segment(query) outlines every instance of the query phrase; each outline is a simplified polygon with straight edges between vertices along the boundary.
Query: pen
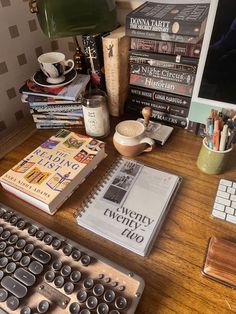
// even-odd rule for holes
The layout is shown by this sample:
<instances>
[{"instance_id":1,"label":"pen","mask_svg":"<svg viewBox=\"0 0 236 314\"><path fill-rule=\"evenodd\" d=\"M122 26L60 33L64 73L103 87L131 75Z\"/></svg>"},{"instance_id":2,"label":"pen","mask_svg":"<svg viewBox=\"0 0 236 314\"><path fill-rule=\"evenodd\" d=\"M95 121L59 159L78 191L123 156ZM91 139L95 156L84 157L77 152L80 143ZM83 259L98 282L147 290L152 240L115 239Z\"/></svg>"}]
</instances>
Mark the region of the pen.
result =
<instances>
[{"instance_id":1,"label":"pen","mask_svg":"<svg viewBox=\"0 0 236 314\"><path fill-rule=\"evenodd\" d=\"M219 150L219 138L220 134L219 125L219 121L217 118L214 122L214 128L212 137L213 147L214 150L217 151Z\"/></svg>"},{"instance_id":2,"label":"pen","mask_svg":"<svg viewBox=\"0 0 236 314\"><path fill-rule=\"evenodd\" d=\"M224 151L226 146L226 144L228 137L228 126L229 125L225 124L222 131L221 130L221 135L219 149L220 151Z\"/></svg>"},{"instance_id":3,"label":"pen","mask_svg":"<svg viewBox=\"0 0 236 314\"><path fill-rule=\"evenodd\" d=\"M212 149L213 146L212 143L213 125L213 121L211 117L210 116L207 120L206 127L207 143L208 147Z\"/></svg>"}]
</instances>

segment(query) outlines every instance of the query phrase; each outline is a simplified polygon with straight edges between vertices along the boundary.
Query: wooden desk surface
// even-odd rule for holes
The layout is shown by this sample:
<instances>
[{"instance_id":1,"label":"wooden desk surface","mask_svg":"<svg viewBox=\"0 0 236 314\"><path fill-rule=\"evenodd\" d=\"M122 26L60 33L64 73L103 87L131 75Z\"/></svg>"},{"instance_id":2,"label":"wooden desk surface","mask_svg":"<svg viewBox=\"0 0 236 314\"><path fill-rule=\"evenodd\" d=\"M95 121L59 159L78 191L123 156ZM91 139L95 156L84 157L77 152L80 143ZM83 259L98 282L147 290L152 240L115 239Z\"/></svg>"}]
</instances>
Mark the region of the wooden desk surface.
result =
<instances>
[{"instance_id":1,"label":"wooden desk surface","mask_svg":"<svg viewBox=\"0 0 236 314\"><path fill-rule=\"evenodd\" d=\"M1 191L0 200L48 227L70 238L129 269L143 277L146 283L145 289L137 310L136 314L176 313L180 314L191 313L231 313L236 310L236 291L201 276L201 268L208 239L212 236L222 237L236 242L236 226L210 217L212 204L219 178L226 178L236 180L236 151L235 151L228 167L232 170L227 170L221 175L207 175L199 171L196 165L197 156L201 145L201 139L194 136L181 129L176 129L164 147L158 146L153 152L139 156L138 160L149 163L161 169L170 171L183 177L182 185L149 256L143 257L130 252L107 240L101 238L77 225L73 217L73 213L80 205L85 196L103 175L118 153L114 149L112 142L112 136L106 139L108 156L63 205L54 216L50 216ZM54 132L50 130L39 130L23 144L6 155L0 162L0 175L6 171L34 149Z\"/></svg>"}]
</instances>

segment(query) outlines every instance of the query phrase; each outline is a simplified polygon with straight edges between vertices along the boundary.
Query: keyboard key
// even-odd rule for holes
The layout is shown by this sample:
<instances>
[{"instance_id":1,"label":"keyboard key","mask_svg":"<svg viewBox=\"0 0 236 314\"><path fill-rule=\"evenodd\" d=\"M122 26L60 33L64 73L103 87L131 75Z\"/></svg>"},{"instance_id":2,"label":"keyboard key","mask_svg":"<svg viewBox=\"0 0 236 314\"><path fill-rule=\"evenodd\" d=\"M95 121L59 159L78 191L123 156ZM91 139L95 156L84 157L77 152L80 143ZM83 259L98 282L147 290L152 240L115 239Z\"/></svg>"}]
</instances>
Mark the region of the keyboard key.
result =
<instances>
[{"instance_id":1,"label":"keyboard key","mask_svg":"<svg viewBox=\"0 0 236 314\"><path fill-rule=\"evenodd\" d=\"M42 273L43 269L43 265L40 263L36 261L34 261L30 263L28 268L33 274L38 275L41 273Z\"/></svg>"},{"instance_id":2,"label":"keyboard key","mask_svg":"<svg viewBox=\"0 0 236 314\"><path fill-rule=\"evenodd\" d=\"M231 187L232 185L232 181L223 179L221 179L220 182L220 184L224 185L228 187Z\"/></svg>"},{"instance_id":3,"label":"keyboard key","mask_svg":"<svg viewBox=\"0 0 236 314\"><path fill-rule=\"evenodd\" d=\"M218 189L217 194L217 196L227 199L229 199L230 195L229 193L220 191Z\"/></svg>"},{"instance_id":4,"label":"keyboard key","mask_svg":"<svg viewBox=\"0 0 236 314\"><path fill-rule=\"evenodd\" d=\"M20 281L27 286L31 286L35 283L36 279L36 277L32 274L23 268L19 268L15 271L14 276L14 277Z\"/></svg>"},{"instance_id":5,"label":"keyboard key","mask_svg":"<svg viewBox=\"0 0 236 314\"><path fill-rule=\"evenodd\" d=\"M228 221L232 223L236 224L236 216L235 216L228 214L227 213L226 220L227 221Z\"/></svg>"},{"instance_id":6,"label":"keyboard key","mask_svg":"<svg viewBox=\"0 0 236 314\"><path fill-rule=\"evenodd\" d=\"M55 280L55 276L56 276L54 271L48 271L46 272L44 277L47 282L53 282L54 278Z\"/></svg>"},{"instance_id":7,"label":"keyboard key","mask_svg":"<svg viewBox=\"0 0 236 314\"><path fill-rule=\"evenodd\" d=\"M48 312L48 311L50 307L50 305L48 301L47 300L44 300L40 301L40 302L37 307L38 312L40 313L44 313Z\"/></svg>"},{"instance_id":8,"label":"keyboard key","mask_svg":"<svg viewBox=\"0 0 236 314\"><path fill-rule=\"evenodd\" d=\"M70 276L70 280L74 283L80 282L79 281L81 278L81 272L79 271L72 271L71 275Z\"/></svg>"},{"instance_id":9,"label":"keyboard key","mask_svg":"<svg viewBox=\"0 0 236 314\"><path fill-rule=\"evenodd\" d=\"M1 288L0 289L0 302L4 302L7 298L8 297L8 293L5 289Z\"/></svg>"},{"instance_id":10,"label":"keyboard key","mask_svg":"<svg viewBox=\"0 0 236 314\"><path fill-rule=\"evenodd\" d=\"M230 202L231 204L230 200L225 199L221 197L216 197L215 202L223 205L230 206Z\"/></svg>"},{"instance_id":11,"label":"keyboard key","mask_svg":"<svg viewBox=\"0 0 236 314\"><path fill-rule=\"evenodd\" d=\"M20 314L31 314L32 313L32 309L30 307L26 306L25 306L21 309Z\"/></svg>"},{"instance_id":12,"label":"keyboard key","mask_svg":"<svg viewBox=\"0 0 236 314\"><path fill-rule=\"evenodd\" d=\"M11 296L7 299L6 304L7 306L10 310L15 311L19 306L19 302L18 298L15 297L15 296Z\"/></svg>"},{"instance_id":13,"label":"keyboard key","mask_svg":"<svg viewBox=\"0 0 236 314\"><path fill-rule=\"evenodd\" d=\"M226 207L225 209L225 213L229 214L234 215L234 213L235 209L231 207Z\"/></svg>"},{"instance_id":14,"label":"keyboard key","mask_svg":"<svg viewBox=\"0 0 236 314\"><path fill-rule=\"evenodd\" d=\"M95 309L98 303L98 299L94 296L90 296L90 298L89 296L86 302L86 306L90 309Z\"/></svg>"},{"instance_id":15,"label":"keyboard key","mask_svg":"<svg viewBox=\"0 0 236 314\"><path fill-rule=\"evenodd\" d=\"M74 284L71 282L67 282L66 284L65 282L64 289L65 293L68 295L70 295L74 290Z\"/></svg>"},{"instance_id":16,"label":"keyboard key","mask_svg":"<svg viewBox=\"0 0 236 314\"><path fill-rule=\"evenodd\" d=\"M1 286L10 292L14 295L19 298L23 298L27 293L27 288L22 284L16 280L12 277L8 276L5 276L1 281Z\"/></svg>"},{"instance_id":17,"label":"keyboard key","mask_svg":"<svg viewBox=\"0 0 236 314\"><path fill-rule=\"evenodd\" d=\"M104 299L106 302L110 302L109 303L114 301L115 297L115 293L114 291L109 289L110 290L107 290L104 294Z\"/></svg>"},{"instance_id":18,"label":"keyboard key","mask_svg":"<svg viewBox=\"0 0 236 314\"><path fill-rule=\"evenodd\" d=\"M86 301L87 297L87 292L86 291L81 289L81 291L80 289L77 293L77 298L80 303L82 303Z\"/></svg>"},{"instance_id":19,"label":"keyboard key","mask_svg":"<svg viewBox=\"0 0 236 314\"><path fill-rule=\"evenodd\" d=\"M51 259L51 255L44 251L40 249L35 249L35 250L32 255L34 258L43 264L47 264Z\"/></svg>"},{"instance_id":20,"label":"keyboard key","mask_svg":"<svg viewBox=\"0 0 236 314\"><path fill-rule=\"evenodd\" d=\"M116 308L120 310L124 310L127 306L127 301L125 297L121 296L120 296L116 298L115 303Z\"/></svg>"},{"instance_id":21,"label":"keyboard key","mask_svg":"<svg viewBox=\"0 0 236 314\"><path fill-rule=\"evenodd\" d=\"M109 306L105 303L100 303L97 308L97 313L100 314L108 314L109 312Z\"/></svg>"},{"instance_id":22,"label":"keyboard key","mask_svg":"<svg viewBox=\"0 0 236 314\"><path fill-rule=\"evenodd\" d=\"M71 303L71 304L69 308L69 313L72 314L78 314L80 310L80 306L79 303L75 302Z\"/></svg>"},{"instance_id":23,"label":"keyboard key","mask_svg":"<svg viewBox=\"0 0 236 314\"><path fill-rule=\"evenodd\" d=\"M226 215L224 212L220 212L220 211L214 209L212 212L212 215L217 218L224 219L225 219Z\"/></svg>"}]
</instances>

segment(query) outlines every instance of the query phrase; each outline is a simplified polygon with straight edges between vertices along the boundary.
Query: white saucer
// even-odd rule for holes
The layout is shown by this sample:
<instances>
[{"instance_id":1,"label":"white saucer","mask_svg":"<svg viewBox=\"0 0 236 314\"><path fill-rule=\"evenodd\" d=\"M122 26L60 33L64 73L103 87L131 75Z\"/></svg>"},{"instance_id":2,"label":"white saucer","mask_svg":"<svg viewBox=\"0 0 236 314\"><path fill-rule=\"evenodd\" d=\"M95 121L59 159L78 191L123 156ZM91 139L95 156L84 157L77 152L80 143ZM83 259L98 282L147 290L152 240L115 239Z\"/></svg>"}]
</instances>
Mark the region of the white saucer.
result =
<instances>
[{"instance_id":1,"label":"white saucer","mask_svg":"<svg viewBox=\"0 0 236 314\"><path fill-rule=\"evenodd\" d=\"M40 70L35 73L33 77L33 81L38 85L44 87L50 88L61 87L67 85L73 81L76 78L77 74L76 70L74 69L72 69L69 73L65 74L65 79L63 82L56 84L52 84L48 82L47 82L46 78L47 79L43 72Z\"/></svg>"}]
</instances>

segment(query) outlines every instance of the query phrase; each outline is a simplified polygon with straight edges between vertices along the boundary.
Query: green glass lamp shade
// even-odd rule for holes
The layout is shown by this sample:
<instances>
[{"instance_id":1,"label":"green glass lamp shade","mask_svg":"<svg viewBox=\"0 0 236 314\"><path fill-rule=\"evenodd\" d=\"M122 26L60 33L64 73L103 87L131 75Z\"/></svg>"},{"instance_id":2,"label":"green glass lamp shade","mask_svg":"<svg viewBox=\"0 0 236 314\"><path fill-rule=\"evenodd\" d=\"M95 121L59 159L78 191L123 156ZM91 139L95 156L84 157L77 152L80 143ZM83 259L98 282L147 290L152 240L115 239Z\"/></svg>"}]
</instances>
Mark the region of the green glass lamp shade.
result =
<instances>
[{"instance_id":1,"label":"green glass lamp shade","mask_svg":"<svg viewBox=\"0 0 236 314\"><path fill-rule=\"evenodd\" d=\"M80 35L94 34L113 30L117 25L115 0L36 0L37 8L37 17L43 32L50 38L56 38Z\"/></svg>"}]
</instances>

